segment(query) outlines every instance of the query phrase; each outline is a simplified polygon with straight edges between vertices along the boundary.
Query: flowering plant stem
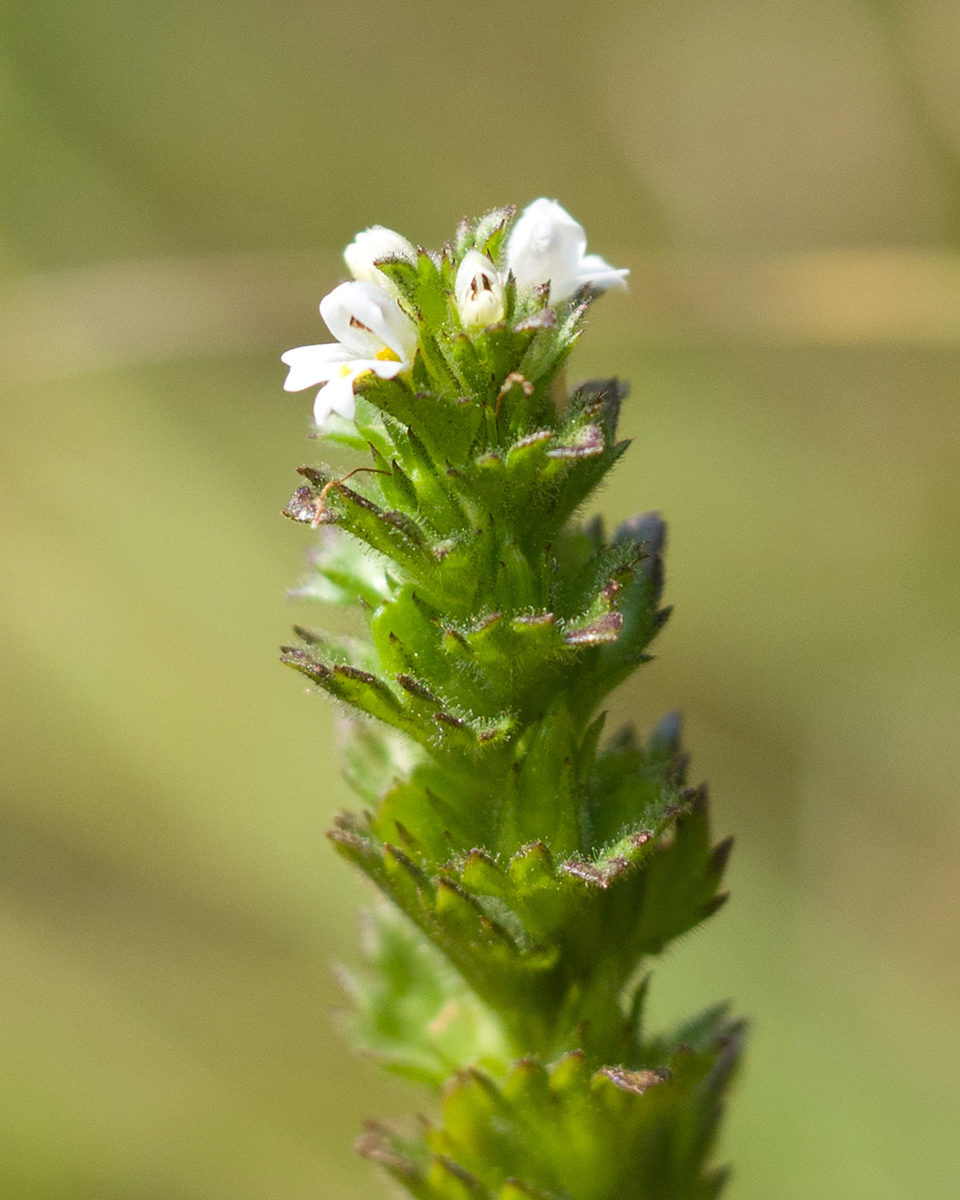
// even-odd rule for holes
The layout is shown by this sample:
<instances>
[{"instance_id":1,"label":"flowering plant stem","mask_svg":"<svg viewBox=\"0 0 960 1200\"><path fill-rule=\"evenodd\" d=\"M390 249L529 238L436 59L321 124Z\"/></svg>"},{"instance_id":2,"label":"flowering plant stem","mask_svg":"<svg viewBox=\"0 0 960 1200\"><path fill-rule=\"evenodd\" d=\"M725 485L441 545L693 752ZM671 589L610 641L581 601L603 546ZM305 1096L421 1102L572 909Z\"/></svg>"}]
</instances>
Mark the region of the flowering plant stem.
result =
<instances>
[{"instance_id":1,"label":"flowering plant stem","mask_svg":"<svg viewBox=\"0 0 960 1200\"><path fill-rule=\"evenodd\" d=\"M725 1175L710 1163L725 1090L740 1052L743 1030L721 1005L664 1034L650 1035L643 1020L649 960L720 907L718 889L731 843L711 844L706 791L687 786L677 717L668 715L642 743L630 727L606 736L601 703L640 664L669 611L660 606L664 526L654 513L628 520L608 537L599 518L582 524L577 514L627 447L615 434L624 388L615 379L585 384L565 396L561 372L593 300L626 275L587 250L582 228L555 201L537 200L515 221L509 208L461 224L454 241L438 253L417 250L399 235L378 227L360 234L344 255L356 280L340 285L320 306L338 342L288 351L290 391L322 383L313 413L325 439L368 456L348 474L323 464L307 466L285 513L322 531L301 595L354 608L357 632L347 637L301 627L282 660L341 703L345 769L365 808L339 817L329 837L387 898L368 916L364 969L345 975L355 1041L386 1067L428 1090L432 1117L407 1127L372 1123L358 1147L421 1200L698 1200L718 1195Z\"/></svg>"}]
</instances>

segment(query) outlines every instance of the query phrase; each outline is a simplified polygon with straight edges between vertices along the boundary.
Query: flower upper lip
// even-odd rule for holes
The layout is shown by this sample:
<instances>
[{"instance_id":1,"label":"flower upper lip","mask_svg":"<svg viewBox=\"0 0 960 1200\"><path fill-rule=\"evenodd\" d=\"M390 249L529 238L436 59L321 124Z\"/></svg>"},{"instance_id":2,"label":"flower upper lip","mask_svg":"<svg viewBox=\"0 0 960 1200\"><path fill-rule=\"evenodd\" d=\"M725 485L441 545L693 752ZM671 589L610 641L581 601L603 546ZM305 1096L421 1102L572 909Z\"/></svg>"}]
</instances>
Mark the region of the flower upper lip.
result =
<instances>
[{"instance_id":1,"label":"flower upper lip","mask_svg":"<svg viewBox=\"0 0 960 1200\"><path fill-rule=\"evenodd\" d=\"M353 387L358 376L371 372L387 380L411 368L417 347L417 329L392 297L377 285L368 281L349 281L338 286L320 302L320 313L337 342L295 348L282 355L282 360L290 369L283 389L297 391L323 383L314 406L314 423L321 427L332 411L350 420L355 414Z\"/></svg>"},{"instance_id":2,"label":"flower upper lip","mask_svg":"<svg viewBox=\"0 0 960 1200\"><path fill-rule=\"evenodd\" d=\"M417 345L417 332L413 323L386 292L376 284L365 281L352 281L340 285L320 301L320 313L334 337L356 358L373 358L386 346L395 353L399 361L411 364Z\"/></svg>"},{"instance_id":3,"label":"flower upper lip","mask_svg":"<svg viewBox=\"0 0 960 1200\"><path fill-rule=\"evenodd\" d=\"M556 201L541 197L527 206L516 221L507 243L506 261L520 288L527 289L546 283L550 284L550 301L555 302L567 299L584 285L602 289L616 286L623 287L628 270L614 268L599 255L586 253L586 235L582 226Z\"/></svg>"}]
</instances>

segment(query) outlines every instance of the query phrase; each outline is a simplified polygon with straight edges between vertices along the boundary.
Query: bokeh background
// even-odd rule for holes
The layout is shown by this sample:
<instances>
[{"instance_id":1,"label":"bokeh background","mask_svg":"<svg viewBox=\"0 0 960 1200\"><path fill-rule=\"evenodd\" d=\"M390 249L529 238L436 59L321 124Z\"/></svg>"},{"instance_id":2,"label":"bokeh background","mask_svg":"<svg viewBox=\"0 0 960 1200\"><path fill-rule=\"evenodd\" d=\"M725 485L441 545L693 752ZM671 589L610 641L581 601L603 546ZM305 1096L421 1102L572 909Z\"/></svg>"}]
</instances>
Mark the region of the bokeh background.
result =
<instances>
[{"instance_id":1,"label":"bokeh background","mask_svg":"<svg viewBox=\"0 0 960 1200\"><path fill-rule=\"evenodd\" d=\"M354 957L355 910L367 896L321 836L331 811L349 801L335 767L332 712L275 663L275 649L298 614L284 595L300 574L307 533L277 515L307 459L310 396L282 393L281 351L323 337L315 303L344 274L338 253L356 230L377 221L438 245L463 213L555 195L587 225L592 249L631 269L631 292L605 298L573 363L574 375L621 374L634 383L624 422L636 445L600 502L611 518L660 507L672 523L667 592L677 608L652 664L614 702L615 716L648 724L667 708L684 709L695 775L712 780L719 834L736 833L732 905L661 964L653 996L657 1021L730 995L755 1032L722 1147L736 1169L730 1200L926 1200L960 1194L960 837L956 782L960 767L960 482L960 8L950 0L618 0L483 4L222 0L6 0L0 15L0 531L0 772L0 1195L15 1200L358 1200L387 1192L349 1147L364 1115L409 1112L418 1099L350 1055L327 1014L339 1000L329 963Z\"/></svg>"}]
</instances>

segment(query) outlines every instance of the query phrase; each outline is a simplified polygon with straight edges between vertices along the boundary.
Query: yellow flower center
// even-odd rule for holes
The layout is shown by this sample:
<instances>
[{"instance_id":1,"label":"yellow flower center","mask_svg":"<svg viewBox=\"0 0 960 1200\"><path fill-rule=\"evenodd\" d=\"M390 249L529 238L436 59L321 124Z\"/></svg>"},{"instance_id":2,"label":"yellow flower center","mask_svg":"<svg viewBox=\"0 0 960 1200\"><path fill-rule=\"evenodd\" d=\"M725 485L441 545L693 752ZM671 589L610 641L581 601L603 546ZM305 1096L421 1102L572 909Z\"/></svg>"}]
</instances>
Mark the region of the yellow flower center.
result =
<instances>
[{"instance_id":1,"label":"yellow flower center","mask_svg":"<svg viewBox=\"0 0 960 1200\"><path fill-rule=\"evenodd\" d=\"M386 361L393 361L397 362L401 361L400 357L392 350L386 346L374 356L377 360Z\"/></svg>"}]
</instances>

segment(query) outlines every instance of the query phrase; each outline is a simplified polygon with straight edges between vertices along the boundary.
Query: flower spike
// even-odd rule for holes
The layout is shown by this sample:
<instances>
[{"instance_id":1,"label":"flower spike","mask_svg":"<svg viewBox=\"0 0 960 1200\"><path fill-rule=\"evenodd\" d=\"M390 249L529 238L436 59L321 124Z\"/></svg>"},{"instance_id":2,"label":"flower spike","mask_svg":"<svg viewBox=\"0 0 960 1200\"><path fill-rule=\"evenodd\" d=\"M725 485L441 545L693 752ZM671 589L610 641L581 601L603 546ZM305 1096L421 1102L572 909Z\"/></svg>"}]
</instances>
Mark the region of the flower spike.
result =
<instances>
[{"instance_id":1,"label":"flower spike","mask_svg":"<svg viewBox=\"0 0 960 1200\"><path fill-rule=\"evenodd\" d=\"M339 706L344 768L362 811L340 814L329 835L338 853L364 872L383 896L366 929L364 968L342 975L353 1005L347 1018L356 1042L383 1066L426 1089L425 1119L405 1130L371 1123L356 1147L420 1200L717 1200L724 1176L712 1164L715 1137L744 1030L721 1005L663 1033L648 1031L643 1013L650 968L669 944L718 912L730 842L712 840L706 787L688 787L678 716L668 715L643 740L631 728L604 735L604 698L643 664L671 609L661 603L665 525L655 512L629 519L612 531L578 516L628 446L616 433L626 386L606 378L565 391L563 369L596 292L623 285L625 272L586 252L585 231L554 201L541 199L528 206L511 231L512 207L464 222L443 251L416 250L401 236L377 226L358 235L345 254L356 279L334 289L319 306L335 342L288 351L287 391L322 384L313 413L321 426L334 411L355 425L328 429L328 440L366 456L362 466L306 464L285 515L319 531L301 598L355 607L348 637L299 624L281 659Z\"/></svg>"}]
</instances>

